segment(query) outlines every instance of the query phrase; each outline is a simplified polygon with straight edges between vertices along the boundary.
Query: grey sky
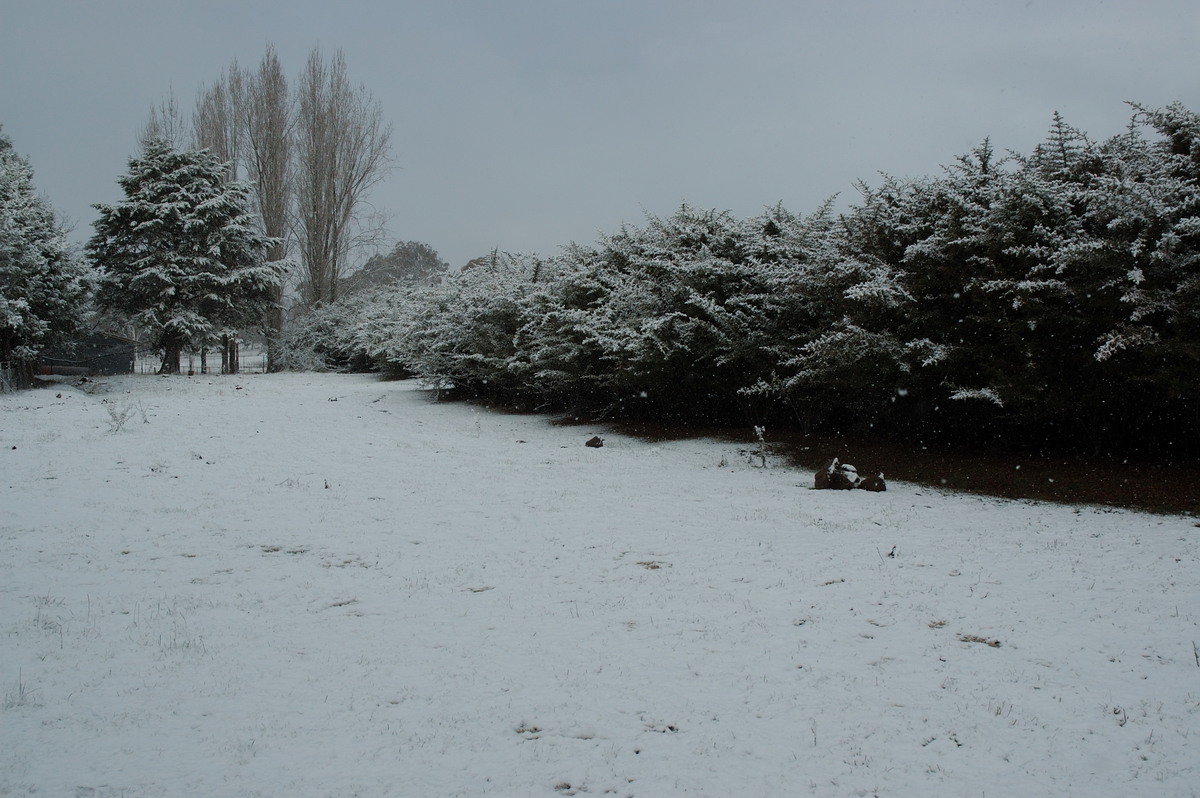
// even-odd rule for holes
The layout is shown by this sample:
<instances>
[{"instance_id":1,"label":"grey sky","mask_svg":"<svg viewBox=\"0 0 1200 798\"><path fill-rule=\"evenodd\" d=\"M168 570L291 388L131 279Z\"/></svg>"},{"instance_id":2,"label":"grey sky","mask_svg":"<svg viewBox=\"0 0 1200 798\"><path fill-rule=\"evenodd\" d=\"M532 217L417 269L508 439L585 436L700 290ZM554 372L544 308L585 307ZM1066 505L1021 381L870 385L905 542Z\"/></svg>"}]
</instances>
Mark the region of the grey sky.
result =
<instances>
[{"instance_id":1,"label":"grey sky","mask_svg":"<svg viewBox=\"0 0 1200 798\"><path fill-rule=\"evenodd\" d=\"M118 184L150 106L172 91L188 110L200 86L216 79L233 58L253 68L273 42L290 77L297 74L310 48L345 51L351 77L374 93L394 129L395 171L373 194L373 203L390 214L392 239L427 241L455 267L492 249L549 254L570 241L587 243L649 213L670 214L682 201L748 216L778 201L804 214L834 193L853 202L855 179L877 182L878 173L926 176L989 136L996 148L1027 151L1044 137L1054 110L1098 140L1120 132L1129 121L1128 99L1159 107L1175 100L1200 111L1200 4L1194 0L1107 2L851 2L660 0L513 0L349 1L0 0L0 125L34 167L37 186L61 212L79 224L73 238L86 241L95 215L89 204L120 199Z\"/></svg>"}]
</instances>

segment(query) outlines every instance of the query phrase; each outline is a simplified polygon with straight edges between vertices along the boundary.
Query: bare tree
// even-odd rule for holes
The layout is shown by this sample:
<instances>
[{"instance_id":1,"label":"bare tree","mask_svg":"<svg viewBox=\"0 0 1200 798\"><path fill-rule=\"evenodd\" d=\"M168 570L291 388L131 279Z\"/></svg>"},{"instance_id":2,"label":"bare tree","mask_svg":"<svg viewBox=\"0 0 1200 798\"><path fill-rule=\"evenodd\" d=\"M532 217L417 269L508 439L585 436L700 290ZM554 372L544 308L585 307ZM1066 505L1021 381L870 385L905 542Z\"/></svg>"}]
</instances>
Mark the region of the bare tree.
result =
<instances>
[{"instance_id":1,"label":"bare tree","mask_svg":"<svg viewBox=\"0 0 1200 798\"><path fill-rule=\"evenodd\" d=\"M192 148L199 150L209 150L224 166L226 183L235 183L239 177L243 138L242 111L244 104L244 76L235 59L214 85L200 88L192 115ZM238 337L235 330L219 329L222 373L237 373L239 369ZM207 342L201 342L201 371L207 372Z\"/></svg>"},{"instance_id":2,"label":"bare tree","mask_svg":"<svg viewBox=\"0 0 1200 798\"><path fill-rule=\"evenodd\" d=\"M179 107L173 89L158 104L152 105L147 118L138 133L138 142L144 151L150 142L164 141L173 147L180 147L185 139L185 125L182 112Z\"/></svg>"},{"instance_id":3,"label":"bare tree","mask_svg":"<svg viewBox=\"0 0 1200 798\"><path fill-rule=\"evenodd\" d=\"M262 231L272 242L268 262L284 262L295 251L302 267L298 279L303 304L313 307L335 301L352 252L361 245L377 243L382 236L382 220L366 202L368 191L389 173L391 128L384 120L379 104L363 86L351 86L343 53L326 60L317 48L311 52L296 87L290 87L275 49L269 46L257 70L244 70L234 61L215 84L200 89L188 127L172 94L153 108L140 134L141 141L165 140L177 147L207 149L227 164L227 181L248 180L253 204L262 220ZM263 319L268 341L268 368L274 368L274 353L282 332L284 286L279 285Z\"/></svg>"},{"instance_id":4,"label":"bare tree","mask_svg":"<svg viewBox=\"0 0 1200 798\"><path fill-rule=\"evenodd\" d=\"M328 64L316 48L310 54L300 80L296 123L294 177L296 205L296 232L304 271L303 295L313 307L334 301L338 294L338 282L352 248L369 232L364 211L366 192L389 172L391 127L384 122L379 104L362 85L354 89L348 80L344 55L339 50Z\"/></svg>"},{"instance_id":5,"label":"bare tree","mask_svg":"<svg viewBox=\"0 0 1200 798\"><path fill-rule=\"evenodd\" d=\"M293 119L288 83L274 47L269 46L256 71L242 70L235 60L216 83L199 91L193 117L193 143L195 147L210 150L228 165L227 180L234 181L244 176L250 182L253 205L261 220L263 233L273 241L266 260L281 263L287 258L290 193L288 177ZM263 326L268 339L268 367L282 331L283 283L273 286L272 301L264 313ZM223 359L223 369L237 370L236 351L227 337Z\"/></svg>"},{"instance_id":6,"label":"bare tree","mask_svg":"<svg viewBox=\"0 0 1200 798\"><path fill-rule=\"evenodd\" d=\"M288 177L293 116L288 84L275 49L269 46L257 71L246 76L243 95L242 122L245 144L243 153L249 180L253 183L256 205L261 217L265 234L275 242L268 252L267 261L284 261L288 254L288 217L291 204ZM275 287L273 301L266 311L264 322L268 344L268 368L274 369L276 349L282 330L283 283Z\"/></svg>"},{"instance_id":7,"label":"bare tree","mask_svg":"<svg viewBox=\"0 0 1200 798\"><path fill-rule=\"evenodd\" d=\"M243 147L243 110L245 103L245 76L235 59L214 85L200 89L192 116L193 132L193 146L197 149L207 149L227 164L227 180L236 181L239 176L239 168Z\"/></svg>"}]
</instances>

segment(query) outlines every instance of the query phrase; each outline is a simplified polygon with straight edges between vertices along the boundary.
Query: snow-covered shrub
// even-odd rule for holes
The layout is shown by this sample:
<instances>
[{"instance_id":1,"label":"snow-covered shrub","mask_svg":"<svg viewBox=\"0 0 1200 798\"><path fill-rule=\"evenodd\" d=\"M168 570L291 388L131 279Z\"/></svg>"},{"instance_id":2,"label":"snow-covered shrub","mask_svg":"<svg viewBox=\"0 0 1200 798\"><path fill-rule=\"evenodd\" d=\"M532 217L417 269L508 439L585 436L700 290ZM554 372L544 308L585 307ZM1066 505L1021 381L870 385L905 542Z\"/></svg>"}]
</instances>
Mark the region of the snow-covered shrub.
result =
<instances>
[{"instance_id":1,"label":"snow-covered shrub","mask_svg":"<svg viewBox=\"0 0 1200 798\"><path fill-rule=\"evenodd\" d=\"M649 217L644 227L625 227L590 247L572 245L551 259L500 254L415 296L371 350L405 365L435 383L455 385L477 394L514 397L548 406L570 406L726 419L748 400L739 390L768 376L776 361L771 345L780 325L796 320L788 311L795 292L796 259L814 250L813 222L794 219L779 207L762 219L741 221L726 213L684 207L668 218Z\"/></svg>"},{"instance_id":2,"label":"snow-covered shrub","mask_svg":"<svg viewBox=\"0 0 1200 798\"><path fill-rule=\"evenodd\" d=\"M685 205L669 218L649 216L643 228L628 227L602 239L594 249L575 248L571 253L576 261L565 297L582 297L583 302L564 301L557 322L579 352L582 347L587 355L573 359L588 364L588 389L604 388L607 401L622 408L690 418L728 419L739 414L747 401L741 390L769 378L776 360L772 347L782 327L796 318L793 309L805 289L794 278L804 270L800 262L814 251L811 222L794 219L779 207L760 218L739 221L726 212L702 211Z\"/></svg>"},{"instance_id":3,"label":"snow-covered shrub","mask_svg":"<svg viewBox=\"0 0 1200 798\"><path fill-rule=\"evenodd\" d=\"M1129 132L1098 145L1056 116L1046 143L1029 155L998 156L986 141L935 177L905 180L885 177L877 189L862 185L859 203L835 218L829 203L803 218L777 205L748 220L684 205L676 213L604 235L593 246L570 245L551 258L496 254L440 284L388 298L356 312L355 335L332 349L357 349L412 370L428 381L507 401L682 418L760 423L785 407L810 426L991 439L1001 434L1128 447L1144 431L1200 443L1200 387L1195 377L1200 354L1200 120L1181 106L1161 111L1140 110Z\"/></svg>"},{"instance_id":4,"label":"snow-covered shrub","mask_svg":"<svg viewBox=\"0 0 1200 798\"><path fill-rule=\"evenodd\" d=\"M408 369L433 384L453 386L473 394L496 397L515 396L525 393L520 370L516 365L515 337L526 321L526 299L540 289L539 277L545 264L537 258L495 252L485 262L446 278L441 284L414 290L402 310L372 338L372 351L390 362Z\"/></svg>"},{"instance_id":5,"label":"snow-covered shrub","mask_svg":"<svg viewBox=\"0 0 1200 798\"><path fill-rule=\"evenodd\" d=\"M1200 400L1195 373L1200 342L1197 319L1200 284L1200 126L1195 115L1176 105L1162 111L1139 110L1129 131L1099 145L1055 115L1048 140L1028 156L996 157L987 141L937 177L904 181L886 177L879 189L864 189L861 203L844 216L839 245L847 261L871 264L840 292L846 325L890 343L895 364L862 364L842 373L872 373L881 400L891 387L908 397L893 407L922 408L925 427L951 433L1015 431L1028 438L1049 434L1061 440L1085 440L1098 449L1130 447L1140 432L1183 424L1195 440L1197 421L1186 408ZM844 352L829 349L827 336L818 353L807 343L790 363L801 383L835 388L843 380L820 371L820 363L841 363Z\"/></svg>"},{"instance_id":6,"label":"snow-covered shrub","mask_svg":"<svg viewBox=\"0 0 1200 798\"><path fill-rule=\"evenodd\" d=\"M277 360L281 368L289 370L328 370L373 371L379 367L379 360L369 352L368 332L380 324L391 324L391 306L387 299L400 290L392 286L379 289L357 292L303 314L290 325L278 349Z\"/></svg>"}]
</instances>

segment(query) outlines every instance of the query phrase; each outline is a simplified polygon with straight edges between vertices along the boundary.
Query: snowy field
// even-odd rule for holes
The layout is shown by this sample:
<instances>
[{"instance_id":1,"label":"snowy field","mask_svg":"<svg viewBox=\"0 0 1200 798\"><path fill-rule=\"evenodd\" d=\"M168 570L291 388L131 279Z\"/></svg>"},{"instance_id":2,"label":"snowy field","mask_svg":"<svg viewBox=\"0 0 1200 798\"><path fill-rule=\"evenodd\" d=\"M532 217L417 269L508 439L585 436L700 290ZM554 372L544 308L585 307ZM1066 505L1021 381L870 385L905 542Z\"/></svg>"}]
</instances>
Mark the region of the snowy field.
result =
<instances>
[{"instance_id":1,"label":"snowy field","mask_svg":"<svg viewBox=\"0 0 1200 798\"><path fill-rule=\"evenodd\" d=\"M810 475L770 462L764 469L728 442L651 443L608 434L603 449L582 444L601 429L553 426L543 417L491 413L463 403L439 403L411 383L339 375L243 375L235 377L129 377L0 396L0 794L109 798L143 796L1196 796L1200 790L1200 532L1193 518L996 500L892 483L887 493L813 491Z\"/></svg>"}]
</instances>

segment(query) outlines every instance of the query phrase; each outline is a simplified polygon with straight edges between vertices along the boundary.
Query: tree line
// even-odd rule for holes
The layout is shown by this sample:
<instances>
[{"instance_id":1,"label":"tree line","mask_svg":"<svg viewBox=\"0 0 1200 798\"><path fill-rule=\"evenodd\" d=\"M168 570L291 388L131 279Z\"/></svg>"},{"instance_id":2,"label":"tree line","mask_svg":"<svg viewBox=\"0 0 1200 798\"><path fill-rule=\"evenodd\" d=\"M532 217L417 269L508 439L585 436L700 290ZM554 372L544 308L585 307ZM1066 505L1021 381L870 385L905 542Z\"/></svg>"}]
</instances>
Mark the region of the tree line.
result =
<instances>
[{"instance_id":1,"label":"tree line","mask_svg":"<svg viewBox=\"0 0 1200 798\"><path fill-rule=\"evenodd\" d=\"M838 214L830 203L803 217L776 205L749 219L688 206L549 256L497 253L437 285L393 287L325 307L297 331L297 342L341 363L370 363L504 404L709 423L786 422L810 429L862 432L924 440L1006 441L1020 445L1082 448L1092 453L1200 454L1200 117L1178 104L1161 109L1136 107L1127 131L1098 143L1055 114L1047 139L1030 153L997 153L987 140L931 178L905 179L884 176L876 187L860 183L857 203Z\"/></svg>"},{"instance_id":2,"label":"tree line","mask_svg":"<svg viewBox=\"0 0 1200 798\"><path fill-rule=\"evenodd\" d=\"M273 368L284 325L285 277L298 264L299 307L315 308L337 299L354 248L377 237L382 229L363 203L370 189L389 172L391 131L378 104L364 87L351 85L342 52L328 59L314 48L293 87L289 84L274 49L269 47L257 69L242 69L235 60L214 84L201 88L191 115L183 114L173 96L154 106L139 136L140 152L129 160L129 172L117 180L125 194L121 202L95 205L100 214L83 259L66 245L64 234L51 209L33 191L30 165L16 154L7 138L0 137L0 268L5 279L0 300L0 360L14 365L20 382L29 382L38 351L69 339L97 309L137 328L163 356L162 371L179 371L181 350L221 347L224 367L236 370L236 341L243 330L264 333Z\"/></svg>"},{"instance_id":3,"label":"tree line","mask_svg":"<svg viewBox=\"0 0 1200 798\"><path fill-rule=\"evenodd\" d=\"M340 50L327 60L317 48L312 49L295 84L289 83L274 48L269 46L257 69L246 69L234 61L214 83L199 90L189 124L171 96L153 109L141 135L143 146L163 140L174 147L208 151L225 165L227 182L247 181L247 201L261 222L261 231L271 240L266 260L279 263L284 271L298 264L299 307L303 310L336 301L354 249L382 237L382 220L367 210L365 200L371 188L390 172L391 127L384 118L379 104L365 87L352 85L344 55ZM276 283L261 326L268 340L268 358L274 362L284 323L284 283Z\"/></svg>"},{"instance_id":4,"label":"tree line","mask_svg":"<svg viewBox=\"0 0 1200 798\"><path fill-rule=\"evenodd\" d=\"M68 246L52 212L33 190L31 167L0 135L0 357L27 370L39 350L69 335L87 314L91 297L152 333L168 371L178 367L178 352L259 324L279 342L280 283L290 246L298 252L307 315L293 327L286 347L273 347L274 367L328 362L414 374L430 384L508 404L706 423L786 422L827 431L865 431L892 436L1079 447L1094 453L1200 453L1200 116L1178 104L1158 109L1135 106L1127 131L1097 142L1055 114L1046 140L1028 153L997 153L988 140L931 177L860 183L857 203L836 214L832 200L805 216L776 205L749 219L689 206L548 255L493 253L453 275L429 248L410 242L373 261L358 280L346 280L346 254L366 227L354 207L386 164L389 133L365 90L350 89L340 55L328 64L314 50L296 92L289 91L270 50L255 74L233 67L198 98L191 148L176 146L185 127L172 103L154 109L122 185L125 201L103 206L88 248L95 273Z\"/></svg>"}]
</instances>

